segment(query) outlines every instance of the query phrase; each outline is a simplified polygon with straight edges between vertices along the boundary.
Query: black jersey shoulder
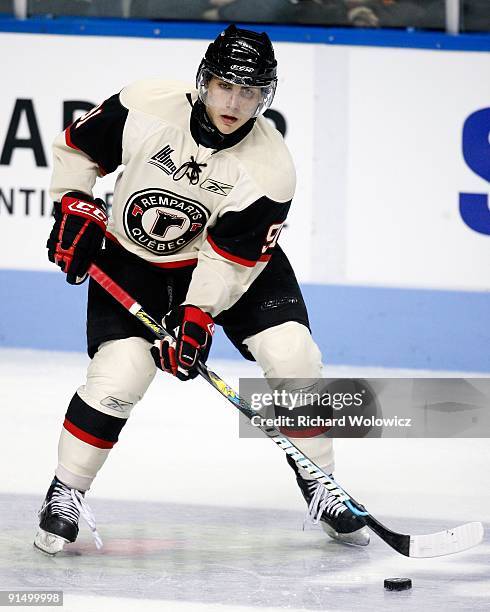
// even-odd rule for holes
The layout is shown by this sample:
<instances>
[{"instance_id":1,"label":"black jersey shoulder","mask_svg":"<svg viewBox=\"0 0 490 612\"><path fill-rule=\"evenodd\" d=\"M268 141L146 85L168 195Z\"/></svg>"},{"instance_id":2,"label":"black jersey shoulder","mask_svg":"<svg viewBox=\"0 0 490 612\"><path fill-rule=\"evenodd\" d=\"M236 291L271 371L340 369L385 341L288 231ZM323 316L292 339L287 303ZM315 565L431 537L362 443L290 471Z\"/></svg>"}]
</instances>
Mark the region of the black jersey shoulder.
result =
<instances>
[{"instance_id":1,"label":"black jersey shoulder","mask_svg":"<svg viewBox=\"0 0 490 612\"><path fill-rule=\"evenodd\" d=\"M218 217L216 224L208 230L208 240L215 251L226 258L251 268L259 261L268 261L288 213L291 202L275 202L264 196L242 210L234 211L228 211Z\"/></svg>"},{"instance_id":2,"label":"black jersey shoulder","mask_svg":"<svg viewBox=\"0 0 490 612\"><path fill-rule=\"evenodd\" d=\"M69 146L82 151L98 164L104 173L111 173L121 164L123 131L129 111L120 102L119 94L115 94L78 119L66 129L66 141Z\"/></svg>"}]
</instances>

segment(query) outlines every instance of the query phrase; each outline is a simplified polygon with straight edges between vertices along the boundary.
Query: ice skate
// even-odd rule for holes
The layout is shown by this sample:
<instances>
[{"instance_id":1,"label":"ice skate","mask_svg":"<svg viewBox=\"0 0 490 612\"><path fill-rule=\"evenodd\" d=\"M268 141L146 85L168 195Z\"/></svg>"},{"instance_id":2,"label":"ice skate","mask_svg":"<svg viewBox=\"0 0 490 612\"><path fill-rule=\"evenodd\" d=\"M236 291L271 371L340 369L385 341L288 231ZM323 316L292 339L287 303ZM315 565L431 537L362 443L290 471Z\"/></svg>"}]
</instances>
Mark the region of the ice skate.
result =
<instances>
[{"instance_id":1,"label":"ice skate","mask_svg":"<svg viewBox=\"0 0 490 612\"><path fill-rule=\"evenodd\" d=\"M42 507L39 513L39 528L34 541L34 546L47 554L55 555L63 549L65 544L75 542L79 531L78 523L81 512L93 533L97 548L102 547L102 542L96 530L94 516L84 499L84 493L74 489L70 488L54 477L48 491Z\"/></svg>"},{"instance_id":2,"label":"ice skate","mask_svg":"<svg viewBox=\"0 0 490 612\"><path fill-rule=\"evenodd\" d=\"M307 480L302 477L293 459L288 454L287 461L295 472L298 485L309 509L304 523L316 524L320 523L324 531L332 538L349 545L364 546L368 545L370 540L369 533L362 518L356 516L341 502L335 496L331 495L325 487L315 480Z\"/></svg>"}]
</instances>

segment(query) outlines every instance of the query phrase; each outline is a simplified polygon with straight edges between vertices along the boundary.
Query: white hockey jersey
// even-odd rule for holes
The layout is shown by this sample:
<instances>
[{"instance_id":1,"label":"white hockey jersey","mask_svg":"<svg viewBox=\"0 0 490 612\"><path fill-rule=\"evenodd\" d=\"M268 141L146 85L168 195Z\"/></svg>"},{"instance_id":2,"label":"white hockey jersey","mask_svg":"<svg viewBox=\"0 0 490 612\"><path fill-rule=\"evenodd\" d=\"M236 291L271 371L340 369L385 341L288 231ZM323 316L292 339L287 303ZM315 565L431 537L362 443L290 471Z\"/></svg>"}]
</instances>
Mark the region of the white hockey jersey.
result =
<instances>
[{"instance_id":1,"label":"white hockey jersey","mask_svg":"<svg viewBox=\"0 0 490 612\"><path fill-rule=\"evenodd\" d=\"M226 148L210 149L200 145L191 129L191 114L198 94L193 88L181 83L158 80L148 80L132 84L73 123L55 141L51 195L55 201L68 191L79 191L91 195L97 177L114 171L122 164L124 168L117 178L107 236L128 251L156 266L167 268L196 265L185 301L200 307L214 316L230 307L237 301L267 264L286 217L295 189L294 165L282 137L265 118L259 117L250 131L238 142Z\"/></svg>"}]
</instances>

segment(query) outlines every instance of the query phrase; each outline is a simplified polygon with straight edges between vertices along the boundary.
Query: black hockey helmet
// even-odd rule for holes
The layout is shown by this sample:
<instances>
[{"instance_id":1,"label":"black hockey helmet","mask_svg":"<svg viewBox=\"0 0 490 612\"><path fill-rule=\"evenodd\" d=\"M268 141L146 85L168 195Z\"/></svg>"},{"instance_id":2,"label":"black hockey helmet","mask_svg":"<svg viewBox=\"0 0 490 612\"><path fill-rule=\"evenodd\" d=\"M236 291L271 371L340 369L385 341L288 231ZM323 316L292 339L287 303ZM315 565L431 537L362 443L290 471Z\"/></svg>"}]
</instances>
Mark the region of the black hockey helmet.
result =
<instances>
[{"instance_id":1,"label":"black hockey helmet","mask_svg":"<svg viewBox=\"0 0 490 612\"><path fill-rule=\"evenodd\" d=\"M277 82L277 65L272 44L269 37L265 32L259 33L250 30L240 29L232 24L225 29L208 48L198 70L196 82L201 100L206 104L207 90L207 85L212 75L230 83L247 87L256 87L261 88L261 101L254 116L257 116L266 110L270 105L274 96Z\"/></svg>"},{"instance_id":2,"label":"black hockey helmet","mask_svg":"<svg viewBox=\"0 0 490 612\"><path fill-rule=\"evenodd\" d=\"M209 46L198 70L204 67L223 80L238 84L250 86L266 86L277 80L277 63L271 41L267 34L241 29L232 24L225 29Z\"/></svg>"}]
</instances>

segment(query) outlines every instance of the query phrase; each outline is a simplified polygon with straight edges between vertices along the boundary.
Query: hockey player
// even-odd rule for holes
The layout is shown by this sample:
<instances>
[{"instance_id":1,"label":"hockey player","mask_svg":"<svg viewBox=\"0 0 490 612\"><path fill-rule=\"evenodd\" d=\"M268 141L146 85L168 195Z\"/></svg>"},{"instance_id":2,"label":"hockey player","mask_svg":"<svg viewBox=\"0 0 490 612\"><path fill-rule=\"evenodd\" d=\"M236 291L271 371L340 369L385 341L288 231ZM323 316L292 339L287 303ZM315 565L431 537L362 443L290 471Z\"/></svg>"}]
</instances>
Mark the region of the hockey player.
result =
<instances>
[{"instance_id":1,"label":"hockey player","mask_svg":"<svg viewBox=\"0 0 490 612\"><path fill-rule=\"evenodd\" d=\"M159 341L91 279L89 286L87 324L89 363L86 381L75 393L68 406L59 441L57 470L40 511L40 522L34 545L52 555L77 538L80 512L86 518L100 546L93 516L84 498L135 406L150 385L157 367L184 381L196 377L196 361L208 358L215 323L222 325L226 335L246 359L255 359L268 379L281 380L284 386L298 378L320 378L321 354L310 334L306 309L295 275L277 241L295 190L295 169L281 135L261 116L273 100L277 82L274 50L267 35L239 29L231 25L209 46L198 70L196 90L184 84L158 80L142 81L128 86L73 123L55 141L51 194L55 202L54 225L47 244L49 258L64 271L70 284L82 282L93 261L138 299L154 318L163 318L164 326L175 333L176 340ZM364 545L370 541L364 523L292 463L312 520L320 523L330 535L345 542ZM300 448L329 474L333 469L332 442L324 438L292 438ZM110 219L103 201L91 195L97 177L116 170L122 164L124 169L117 178Z\"/></svg>"}]
</instances>

